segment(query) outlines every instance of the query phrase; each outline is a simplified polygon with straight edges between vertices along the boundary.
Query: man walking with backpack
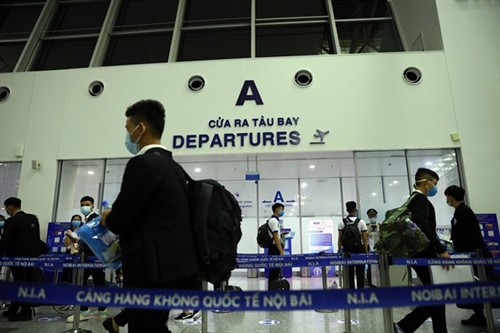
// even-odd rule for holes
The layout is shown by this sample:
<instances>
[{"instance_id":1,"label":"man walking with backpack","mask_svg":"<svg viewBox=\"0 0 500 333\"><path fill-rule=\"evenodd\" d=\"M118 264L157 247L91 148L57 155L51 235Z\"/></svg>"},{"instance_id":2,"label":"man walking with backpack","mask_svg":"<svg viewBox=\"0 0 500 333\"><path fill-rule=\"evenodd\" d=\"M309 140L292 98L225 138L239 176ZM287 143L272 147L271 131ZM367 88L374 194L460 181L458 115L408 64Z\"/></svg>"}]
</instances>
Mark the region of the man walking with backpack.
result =
<instances>
[{"instance_id":1,"label":"man walking with backpack","mask_svg":"<svg viewBox=\"0 0 500 333\"><path fill-rule=\"evenodd\" d=\"M357 217L357 207L356 202L352 201L346 202L346 209L349 215L339 223L338 232L338 249L346 253L366 253L368 250L368 230L365 221ZM348 266L349 280L349 288L355 289L354 280L354 270L356 270L356 283L358 289L364 288L365 272L365 265L355 265Z\"/></svg>"},{"instance_id":2,"label":"man walking with backpack","mask_svg":"<svg viewBox=\"0 0 500 333\"><path fill-rule=\"evenodd\" d=\"M136 155L128 161L123 177L120 192L112 206L112 210L104 211L100 222L114 233L120 235L120 242L122 253L122 266L125 288L181 289L186 288L191 276L198 271L197 261L189 216L187 196L187 185L184 179L184 170L173 161L171 152L161 145L161 138L165 123L165 110L160 102L153 100L142 100L129 107L126 112L126 136L125 145L131 154ZM169 310L130 309L126 310L128 315L128 333L155 332L153 333L171 333L166 324L169 314Z\"/></svg>"},{"instance_id":3,"label":"man walking with backpack","mask_svg":"<svg viewBox=\"0 0 500 333\"><path fill-rule=\"evenodd\" d=\"M438 238L436 231L436 219L434 206L427 198L436 195L439 176L432 170L424 168L419 168L415 174L414 197L408 204L408 209L412 214L412 220L421 230L426 235L430 242L426 248L412 257L414 258L440 258L449 259L450 256ZM415 332L430 316L432 319L433 333L447 333L445 304L433 306L418 306L395 325L394 330L395 333L410 333ZM430 268L427 266L412 266L424 286L432 283L430 273Z\"/></svg>"}]
</instances>

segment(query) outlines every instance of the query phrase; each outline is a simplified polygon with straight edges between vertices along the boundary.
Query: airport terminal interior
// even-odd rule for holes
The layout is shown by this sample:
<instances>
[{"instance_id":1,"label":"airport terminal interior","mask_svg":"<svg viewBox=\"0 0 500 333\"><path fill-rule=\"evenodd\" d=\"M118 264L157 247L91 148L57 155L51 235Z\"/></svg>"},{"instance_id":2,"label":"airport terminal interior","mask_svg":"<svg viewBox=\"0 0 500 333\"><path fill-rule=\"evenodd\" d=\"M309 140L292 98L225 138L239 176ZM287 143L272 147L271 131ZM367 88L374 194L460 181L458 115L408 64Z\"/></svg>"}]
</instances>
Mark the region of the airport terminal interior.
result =
<instances>
[{"instance_id":1,"label":"airport terminal interior","mask_svg":"<svg viewBox=\"0 0 500 333\"><path fill-rule=\"evenodd\" d=\"M425 11L414 15L434 30L426 35L422 32L410 41L407 33L411 28L412 11L406 0L27 0L1 0L0 5L0 113L15 93L2 83L2 75L21 75L36 72L74 71L83 77L88 68L120 66L126 78L127 69L158 64L190 66L190 62L210 67L212 63L238 59L306 57L382 57L386 54L444 51L436 0L425 0ZM373 208L379 211L378 222L382 222L385 211L402 205L412 191L415 173L419 167L429 168L440 175L438 195L430 199L436 210L438 233L447 238L454 209L447 205L443 191L450 185L467 186L464 154L476 149L461 146L452 136L453 142L448 145L427 144L423 147L367 149L361 148L322 151L306 148L296 152L260 146L252 153L222 152L193 154L187 150L174 151L174 157L194 179L216 179L233 193L242 208L242 239L238 245L238 252L244 254L264 253L255 242L256 230L271 214L272 202L282 202L286 208L281 225L290 232L287 254L316 253L320 251L337 252L338 224L346 214L345 203L352 200L357 202L361 218L368 222L367 209ZM217 332L234 333L384 332L384 321L381 308L350 310L351 328L345 326L345 309L328 309L324 311L284 311L206 312L207 330L202 325L202 317L174 321L181 309L171 309L168 326L173 333ZM94 158L57 158L51 172L57 173L55 191L43 195L53 198L50 217L42 222L42 230L52 253L64 253L65 249L50 233L50 223L68 223L72 215L79 212L81 197L89 195L96 199L95 210L100 213L117 198L128 157L103 157L98 148L83 145L75 149L96 151ZM73 312L63 307L70 304L36 307L36 318L25 322L10 322L0 315L0 333L55 333L72 332L73 326L65 320ZM28 172L41 168L38 160L22 158L32 147L21 145L22 151L14 158L0 150L0 204L10 197L20 196L20 186L34 186ZM243 291L268 290L264 271L236 269L228 284L241 287ZM287 278L293 290L324 289L321 272L294 267ZM455 304L446 304L448 333L486 333L486 326L464 326L460 321L471 316L472 310L458 309ZM418 279L408 281L405 267L392 268L391 286L419 285ZM417 88L422 79L421 70L411 69L402 74L400 79L406 85ZM94 316L80 323L80 328L94 332L105 332L101 318ZM320 242L313 236L316 221L321 222L330 237L326 243ZM343 287L338 266L327 278L327 288ZM105 87L95 80L84 97L99 98ZM191 93L197 93L207 83L199 77L186 85ZM295 77L294 87L311 85L312 77L307 71L305 76ZM394 307L393 317L396 322L410 312L410 307ZM500 309L493 309L494 330L487 333L500 332ZM433 333L431 320L427 320L416 333ZM89 124L81 122L70 136L84 135L81 128ZM375 266L374 277L369 288L380 287ZM378 134L374 127L373 132L361 133L369 141ZM107 269L107 281L114 283L114 273ZM117 314L120 308L109 308L108 317ZM5 280L7 270L4 266L0 272L0 280ZM49 280L54 281L54 271L45 271ZM44 158L55 158L46 148ZM4 311L9 301L0 297ZM427 119L421 125L426 136L425 123L434 121ZM8 138L0 133L1 142L5 143ZM0 213L6 215L2 205Z\"/></svg>"}]
</instances>

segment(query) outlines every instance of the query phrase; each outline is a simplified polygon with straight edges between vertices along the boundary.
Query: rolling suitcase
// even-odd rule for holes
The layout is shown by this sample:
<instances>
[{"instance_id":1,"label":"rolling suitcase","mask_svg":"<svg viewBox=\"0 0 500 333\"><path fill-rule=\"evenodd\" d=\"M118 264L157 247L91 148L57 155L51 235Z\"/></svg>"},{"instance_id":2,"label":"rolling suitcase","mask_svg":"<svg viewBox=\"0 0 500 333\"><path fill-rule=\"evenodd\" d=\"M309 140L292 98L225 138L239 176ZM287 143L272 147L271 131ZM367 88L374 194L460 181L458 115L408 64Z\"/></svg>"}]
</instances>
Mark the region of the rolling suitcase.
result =
<instances>
[{"instance_id":1,"label":"rolling suitcase","mask_svg":"<svg viewBox=\"0 0 500 333\"><path fill-rule=\"evenodd\" d=\"M280 277L280 278L271 282L270 285L270 290L290 290L290 282L282 277L282 272L281 270Z\"/></svg>"}]
</instances>

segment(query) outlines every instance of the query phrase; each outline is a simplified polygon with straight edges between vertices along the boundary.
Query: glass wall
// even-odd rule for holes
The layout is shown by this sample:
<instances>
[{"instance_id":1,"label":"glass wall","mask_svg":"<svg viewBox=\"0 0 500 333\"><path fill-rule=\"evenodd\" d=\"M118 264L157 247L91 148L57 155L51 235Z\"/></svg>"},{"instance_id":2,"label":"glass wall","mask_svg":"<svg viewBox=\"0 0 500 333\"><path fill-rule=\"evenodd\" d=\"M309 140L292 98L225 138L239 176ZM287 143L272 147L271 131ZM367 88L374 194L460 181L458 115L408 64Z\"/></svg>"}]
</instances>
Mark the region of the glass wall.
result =
<instances>
[{"instance_id":1,"label":"glass wall","mask_svg":"<svg viewBox=\"0 0 500 333\"><path fill-rule=\"evenodd\" d=\"M105 160L86 160L84 161L64 161L60 162L60 172L59 187L56 213L54 222L68 222L73 214L80 214L80 199L84 196L90 196L94 198L94 209L97 213L101 207L104 178Z\"/></svg>"},{"instance_id":2,"label":"glass wall","mask_svg":"<svg viewBox=\"0 0 500 333\"><path fill-rule=\"evenodd\" d=\"M43 7L43 1L31 1L31 3L19 3L3 1L0 5L0 49L2 50L0 58L0 73L5 72L13 72L19 58L33 29Z\"/></svg>"},{"instance_id":3,"label":"glass wall","mask_svg":"<svg viewBox=\"0 0 500 333\"><path fill-rule=\"evenodd\" d=\"M4 205L3 204L6 199L10 197L17 197L18 195L20 177L21 169L21 162L0 162L0 214L6 218L8 217L4 209Z\"/></svg>"},{"instance_id":4,"label":"glass wall","mask_svg":"<svg viewBox=\"0 0 500 333\"><path fill-rule=\"evenodd\" d=\"M222 156L199 156L181 157L175 158L194 179L216 179L235 195L242 209L243 217L243 237L239 245L239 253L255 253L260 251L255 241L257 227L272 215L271 207L274 202L281 202L286 207L282 225L296 233L291 245L293 253L307 253L314 247L309 238L311 228L315 228L315 223L330 226L333 251L337 251L338 224L346 214L345 203L352 200L358 203L360 217L367 221L366 210L374 207L379 213L379 222L382 222L385 211L400 206L409 196L412 189L414 174L419 167L426 167L435 170L440 176L438 195L430 199L436 209L438 226L448 226L454 210L446 205L443 193L447 186L461 184L455 150L449 149L429 150L350 152L332 152L297 154L264 154L253 156L228 155ZM122 177L127 159L110 160L61 161L61 174L56 217L58 222L67 221L72 214L79 212L79 199L85 195L92 195L96 200L96 211L100 210L101 202L105 200L112 204L120 190ZM260 181L247 181L244 176L248 172L260 172Z\"/></svg>"},{"instance_id":5,"label":"glass wall","mask_svg":"<svg viewBox=\"0 0 500 333\"><path fill-rule=\"evenodd\" d=\"M107 0L93 0L79 1L69 0L47 1L28 0L21 3L14 2L0 5L0 45L4 51L0 60L0 72L35 70L44 70L183 61L304 55L324 55L344 53L358 53L403 51L398 31L386 0L222 0L125 0L114 2Z\"/></svg>"}]
</instances>

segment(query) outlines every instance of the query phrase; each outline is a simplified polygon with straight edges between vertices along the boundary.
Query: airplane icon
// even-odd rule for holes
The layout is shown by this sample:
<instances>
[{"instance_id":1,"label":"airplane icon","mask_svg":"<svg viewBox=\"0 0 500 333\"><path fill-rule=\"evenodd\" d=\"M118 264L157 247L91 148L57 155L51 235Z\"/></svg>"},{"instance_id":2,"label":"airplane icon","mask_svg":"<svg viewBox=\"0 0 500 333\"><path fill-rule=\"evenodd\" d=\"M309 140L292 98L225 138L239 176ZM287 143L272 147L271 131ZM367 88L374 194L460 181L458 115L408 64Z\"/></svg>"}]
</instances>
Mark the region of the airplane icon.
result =
<instances>
[{"instance_id":1,"label":"airplane icon","mask_svg":"<svg viewBox=\"0 0 500 333\"><path fill-rule=\"evenodd\" d=\"M315 139L316 138L320 138L320 142L310 142L310 144L323 144L325 143L324 140L325 135L329 134L329 131L322 131L318 129L316 129L316 134L314 134Z\"/></svg>"}]
</instances>

